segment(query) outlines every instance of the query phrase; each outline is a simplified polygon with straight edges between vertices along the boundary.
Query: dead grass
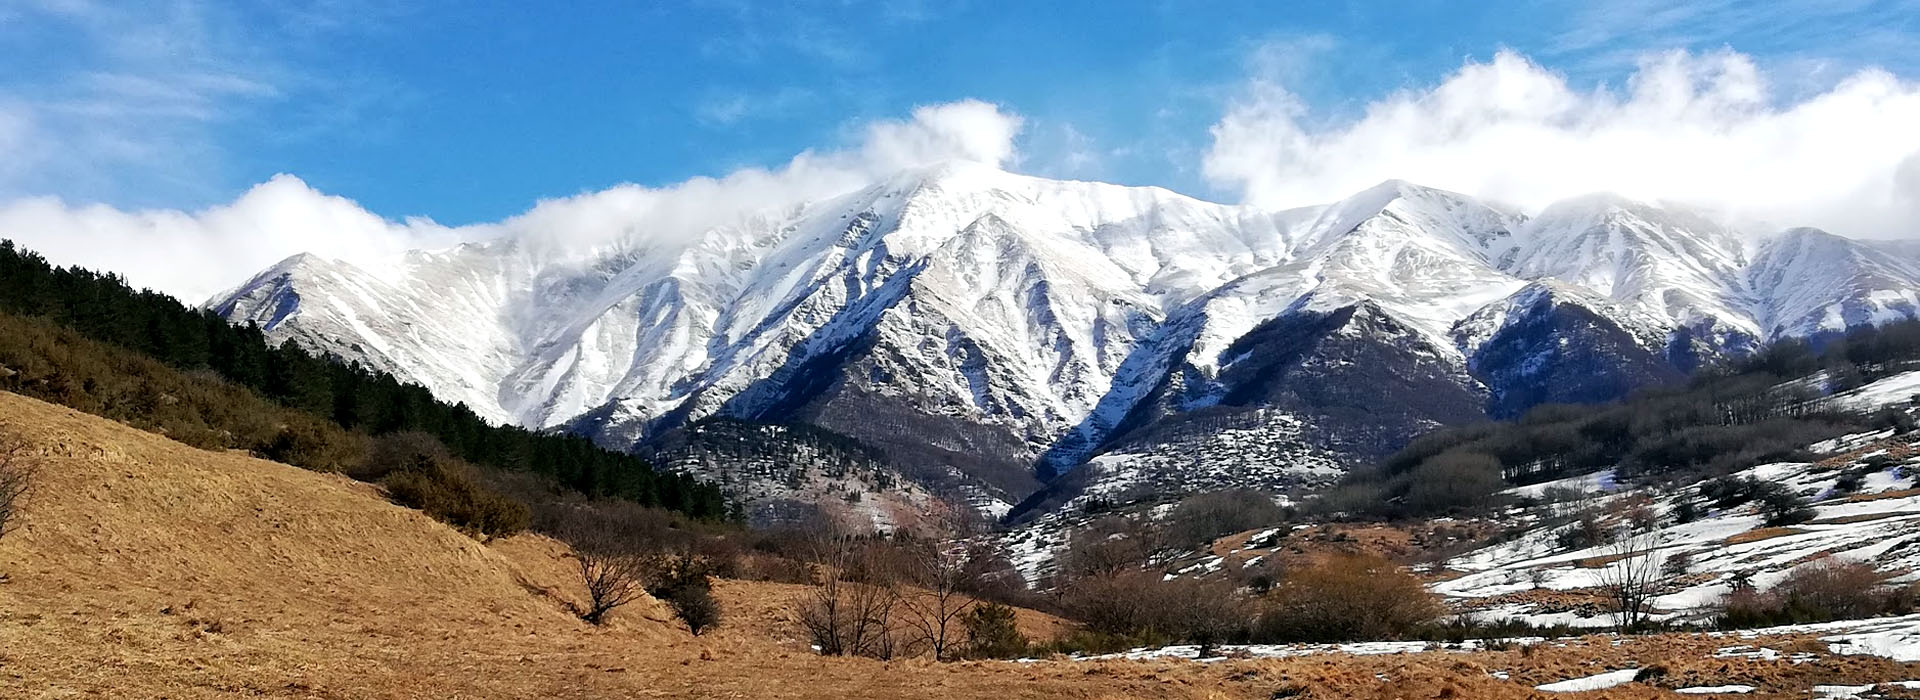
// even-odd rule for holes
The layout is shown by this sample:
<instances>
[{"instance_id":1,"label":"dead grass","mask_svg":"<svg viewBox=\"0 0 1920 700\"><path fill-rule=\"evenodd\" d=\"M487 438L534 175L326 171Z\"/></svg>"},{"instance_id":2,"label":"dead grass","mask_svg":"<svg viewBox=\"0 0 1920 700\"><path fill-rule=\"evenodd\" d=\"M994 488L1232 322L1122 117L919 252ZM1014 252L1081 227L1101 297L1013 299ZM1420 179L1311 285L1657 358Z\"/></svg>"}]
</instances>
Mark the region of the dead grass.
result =
<instances>
[{"instance_id":1,"label":"dead grass","mask_svg":"<svg viewBox=\"0 0 1920 700\"><path fill-rule=\"evenodd\" d=\"M1849 466L1856 462L1864 455L1883 450L1894 460L1903 460L1920 452L1920 447L1913 444L1908 436L1893 436L1853 449L1831 455L1814 463L1818 466L1828 468L1839 468Z\"/></svg>"},{"instance_id":2,"label":"dead grass","mask_svg":"<svg viewBox=\"0 0 1920 700\"><path fill-rule=\"evenodd\" d=\"M1791 527L1764 527L1733 535L1722 541L1724 545L1735 545L1761 541L1781 537L1802 534L1810 531L1804 529Z\"/></svg>"},{"instance_id":3,"label":"dead grass","mask_svg":"<svg viewBox=\"0 0 1920 700\"><path fill-rule=\"evenodd\" d=\"M1903 498L1920 495L1920 489L1903 489L1901 490L1893 490L1867 494L1856 494L1843 499L1839 502L1847 503L1858 502L1865 502L1890 499Z\"/></svg>"},{"instance_id":4,"label":"dead grass","mask_svg":"<svg viewBox=\"0 0 1920 700\"><path fill-rule=\"evenodd\" d=\"M1551 643L1526 651L1357 657L1336 654L1198 664L1186 661L890 662L819 658L794 633L788 603L801 587L722 580L716 587L727 621L697 639L669 623L666 611L650 599L616 611L604 628L582 624L564 609L577 594L565 546L530 534L482 545L414 512L387 503L351 481L237 455L208 452L44 403L0 393L0 414L23 427L47 457L46 480L27 505L20 529L0 544L0 697L213 698L995 698L1268 698L1296 688L1310 698L1527 698L1536 684L1659 661L1680 670L1668 678L1751 682L1777 694L1820 683L1920 679L1920 668L1864 657L1827 657L1810 664L1706 659L1723 641L1683 635L1615 641L1605 637ZM1632 684L1578 698L1674 697L1655 685ZM1021 626L1040 638L1059 630L1060 620L1023 613Z\"/></svg>"}]
</instances>

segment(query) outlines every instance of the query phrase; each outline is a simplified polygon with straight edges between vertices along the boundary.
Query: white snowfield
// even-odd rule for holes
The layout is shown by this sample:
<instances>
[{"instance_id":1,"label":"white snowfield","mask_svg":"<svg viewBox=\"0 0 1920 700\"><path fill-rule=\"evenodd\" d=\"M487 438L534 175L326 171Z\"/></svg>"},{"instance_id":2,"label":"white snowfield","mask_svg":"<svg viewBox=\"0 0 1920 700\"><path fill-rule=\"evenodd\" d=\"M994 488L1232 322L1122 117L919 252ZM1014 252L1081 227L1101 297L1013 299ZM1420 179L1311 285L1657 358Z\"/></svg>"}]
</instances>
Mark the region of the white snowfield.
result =
<instances>
[{"instance_id":1,"label":"white snowfield","mask_svg":"<svg viewBox=\"0 0 1920 700\"><path fill-rule=\"evenodd\" d=\"M1835 395L1834 400L1837 404L1853 408L1869 409L1896 404L1907 403L1920 396L1920 371L1902 373L1876 381L1846 392Z\"/></svg>"},{"instance_id":2,"label":"white snowfield","mask_svg":"<svg viewBox=\"0 0 1920 700\"><path fill-rule=\"evenodd\" d=\"M1542 293L1613 319L1645 347L1657 350L1680 330L1712 346L1806 334L1912 314L1920 267L1901 253L1809 230L1751 239L1694 213L1597 195L1559 204L1531 217L1456 194L1392 180L1333 204L1278 212L1208 203L1160 189L1028 178L965 162L911 171L834 198L742 213L731 224L704 230L556 230L425 252L365 269L308 255L291 257L209 303L230 320L257 322L274 341L290 340L394 373L495 421L547 429L589 416L604 443L629 445L666 416L688 421L719 412L750 418L784 404L812 366L870 342L875 365L862 386L925 411L1003 430L1064 468L1083 461L1173 371L1189 372L1186 411L1220 399L1208 385L1237 360L1226 349L1261 323L1286 314L1329 310L1364 301L1418 336L1407 341L1466 376L1464 359ZM1278 456L1249 452L1249 460L1321 469L1314 450L1301 444ZM1152 465L1142 456L1110 466L1119 477ZM1262 435L1250 444L1284 442L1284 436Z\"/></svg>"}]
</instances>

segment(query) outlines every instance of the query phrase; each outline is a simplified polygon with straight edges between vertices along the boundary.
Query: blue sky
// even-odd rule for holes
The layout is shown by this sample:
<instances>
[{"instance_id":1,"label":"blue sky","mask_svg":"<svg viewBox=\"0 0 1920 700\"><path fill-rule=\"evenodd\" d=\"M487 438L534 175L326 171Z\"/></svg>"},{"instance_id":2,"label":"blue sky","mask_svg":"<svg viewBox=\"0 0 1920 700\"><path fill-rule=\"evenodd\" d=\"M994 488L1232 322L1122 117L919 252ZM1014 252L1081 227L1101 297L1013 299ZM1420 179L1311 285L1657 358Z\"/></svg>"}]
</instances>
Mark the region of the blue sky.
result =
<instances>
[{"instance_id":1,"label":"blue sky","mask_svg":"<svg viewBox=\"0 0 1920 700\"><path fill-rule=\"evenodd\" d=\"M1910 77L1920 65L1919 12L1908 2L1707 3L1673 9L1666 2L1561 3L1117 2L583 2L556 13L547 3L493 2L460 4L321 1L266 11L260 3L169 2L103 3L46 0L0 3L0 115L16 111L12 149L33 153L0 168L0 195L45 195L125 207L197 208L232 198L276 173L294 173L320 191L342 195L385 217L428 216L448 225L496 219L525 210L538 198L574 194L628 181L655 186L750 165L776 166L800 151L846 145L868 121L905 116L914 106L973 97L1023 117L1017 170L1038 174L1158 185L1219 200L1238 195L1201 172L1212 129L1252 75L1279 80L1307 106L1310 124L1351 120L1384 95L1433 85L1462 64L1510 48L1579 85L1621 84L1646 51L1734 49L1768 69L1787 100L1800 80L1817 90L1835 76L1873 64ZM8 144L6 116L0 116L0 145Z\"/></svg>"},{"instance_id":2,"label":"blue sky","mask_svg":"<svg viewBox=\"0 0 1920 700\"><path fill-rule=\"evenodd\" d=\"M1408 2L1212 2L742 1L529 3L314 0L266 3L205 0L0 0L0 233L61 262L105 269L196 301L294 253L309 252L363 266L389 265L401 251L506 236L695 236L736 216L838 193L903 169L960 157L1034 175L1160 186L1214 201L1278 208L1331 202L1393 177L1533 210L1595 190L1700 207L1757 235L1805 224L1856 237L1920 236L1920 0Z\"/></svg>"}]
</instances>

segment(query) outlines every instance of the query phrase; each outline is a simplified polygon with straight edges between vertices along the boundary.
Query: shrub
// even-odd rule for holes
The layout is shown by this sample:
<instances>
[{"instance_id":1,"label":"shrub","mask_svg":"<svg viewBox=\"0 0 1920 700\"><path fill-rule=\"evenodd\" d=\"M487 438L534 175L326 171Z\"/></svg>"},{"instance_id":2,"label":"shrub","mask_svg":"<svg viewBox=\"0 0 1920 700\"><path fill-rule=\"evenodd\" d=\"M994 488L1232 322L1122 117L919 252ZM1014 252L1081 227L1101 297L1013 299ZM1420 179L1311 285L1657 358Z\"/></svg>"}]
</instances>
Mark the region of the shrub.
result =
<instances>
[{"instance_id":1,"label":"shrub","mask_svg":"<svg viewBox=\"0 0 1920 700\"><path fill-rule=\"evenodd\" d=\"M1104 577L1139 568L1145 564L1157 547L1151 532L1137 522L1124 516L1107 516L1074 533L1061 563L1063 569L1069 577Z\"/></svg>"},{"instance_id":2,"label":"shrub","mask_svg":"<svg viewBox=\"0 0 1920 700\"><path fill-rule=\"evenodd\" d=\"M1075 580L1060 601L1067 615L1084 624L1089 632L1113 638L1182 640L1207 646L1227 639L1245 637L1251 616L1245 598L1230 581L1181 578L1166 580L1157 572L1138 570Z\"/></svg>"},{"instance_id":3,"label":"shrub","mask_svg":"<svg viewBox=\"0 0 1920 700\"><path fill-rule=\"evenodd\" d=\"M692 634L697 635L720 622L721 614L717 601L711 596L711 579L715 561L707 557L686 552L656 553L646 556L644 565L645 587L649 594L666 603Z\"/></svg>"},{"instance_id":4,"label":"shrub","mask_svg":"<svg viewBox=\"0 0 1920 700\"><path fill-rule=\"evenodd\" d=\"M1166 517L1166 528L1170 542L1178 547L1191 547L1205 544L1225 535L1280 523L1286 518L1286 511L1276 504L1271 497L1245 488L1192 495L1182 500Z\"/></svg>"},{"instance_id":5,"label":"shrub","mask_svg":"<svg viewBox=\"0 0 1920 700\"><path fill-rule=\"evenodd\" d=\"M1496 493L1506 485L1501 477L1500 461L1491 456L1478 454L1449 452L1427 460L1408 473L1403 505L1410 515L1440 515L1480 511L1495 505Z\"/></svg>"},{"instance_id":6,"label":"shrub","mask_svg":"<svg viewBox=\"0 0 1920 700\"><path fill-rule=\"evenodd\" d=\"M1780 527L1800 524L1813 520L1817 514L1803 498L1775 484L1768 484L1772 487L1761 498L1761 511L1765 518L1765 525L1772 527Z\"/></svg>"},{"instance_id":7,"label":"shrub","mask_svg":"<svg viewBox=\"0 0 1920 700\"><path fill-rule=\"evenodd\" d=\"M1905 589L1888 589L1882 585L1884 577L1868 565L1830 558L1824 558L1794 569L1772 588L1761 592L1750 585L1739 586L1723 600L1719 624L1731 628L1821 622L1902 612L1912 607L1911 593Z\"/></svg>"},{"instance_id":8,"label":"shrub","mask_svg":"<svg viewBox=\"0 0 1920 700\"><path fill-rule=\"evenodd\" d=\"M1555 534L1555 542L1561 550L1577 550L1599 546L1611 542L1614 534L1613 530L1603 525L1597 513L1590 511L1581 514L1574 522Z\"/></svg>"},{"instance_id":9,"label":"shrub","mask_svg":"<svg viewBox=\"0 0 1920 700\"><path fill-rule=\"evenodd\" d=\"M363 460L368 449L365 438L312 419L298 419L281 427L270 441L258 450L259 456L271 460L318 471L333 472L346 472L352 470Z\"/></svg>"},{"instance_id":10,"label":"shrub","mask_svg":"<svg viewBox=\"0 0 1920 700\"><path fill-rule=\"evenodd\" d=\"M14 530L16 517L24 502L38 468L38 460L31 450L29 442L6 424L0 422L0 537Z\"/></svg>"},{"instance_id":11,"label":"shrub","mask_svg":"<svg viewBox=\"0 0 1920 700\"><path fill-rule=\"evenodd\" d=\"M1662 574L1666 576L1679 576L1687 574L1692 567L1692 555L1686 552L1680 552L1669 555L1661 564Z\"/></svg>"},{"instance_id":12,"label":"shrub","mask_svg":"<svg viewBox=\"0 0 1920 700\"><path fill-rule=\"evenodd\" d=\"M576 569L582 579L588 598L585 606L569 604L575 614L586 622L597 625L603 624L608 613L637 599L643 594L647 565L643 558L635 552L609 547L575 547Z\"/></svg>"},{"instance_id":13,"label":"shrub","mask_svg":"<svg viewBox=\"0 0 1920 700\"><path fill-rule=\"evenodd\" d=\"M1673 513L1676 522L1682 524L1690 523L1696 521L1700 515L1697 503L1691 498L1682 497L1675 505Z\"/></svg>"},{"instance_id":14,"label":"shrub","mask_svg":"<svg viewBox=\"0 0 1920 700\"><path fill-rule=\"evenodd\" d=\"M1076 579L1062 596L1061 605L1068 615L1094 632L1117 635L1133 635L1148 629L1165 634L1172 631L1157 624L1159 613L1163 612L1156 595L1160 591L1161 575L1150 571L1133 570Z\"/></svg>"},{"instance_id":15,"label":"shrub","mask_svg":"<svg viewBox=\"0 0 1920 700\"><path fill-rule=\"evenodd\" d=\"M720 623L721 618L720 608L709 587L704 585L677 588L670 591L662 599L694 636Z\"/></svg>"},{"instance_id":16,"label":"shrub","mask_svg":"<svg viewBox=\"0 0 1920 700\"><path fill-rule=\"evenodd\" d=\"M855 655L889 659L897 652L899 620L896 613L900 607L900 591L891 575L900 570L877 560L886 559L884 549L871 542L849 537L830 537L817 542L813 559L821 564L822 581L795 603L795 616L821 655Z\"/></svg>"},{"instance_id":17,"label":"shrub","mask_svg":"<svg viewBox=\"0 0 1920 700\"><path fill-rule=\"evenodd\" d=\"M449 458L445 460L422 460L403 470L390 473L381 481L396 503L421 510L430 516L481 539L505 536L527 529L531 515L525 505L492 491L480 483L472 468Z\"/></svg>"},{"instance_id":18,"label":"shrub","mask_svg":"<svg viewBox=\"0 0 1920 700\"><path fill-rule=\"evenodd\" d=\"M973 658L1016 658L1026 655L1031 643L1017 628L1015 610L1003 604L989 602L973 606L961 619L966 638L966 656Z\"/></svg>"},{"instance_id":19,"label":"shrub","mask_svg":"<svg viewBox=\"0 0 1920 700\"><path fill-rule=\"evenodd\" d=\"M1386 560L1376 556L1359 554L1332 555L1317 566L1293 566L1263 601L1265 608L1255 623L1253 637L1263 641L1330 642L1404 637L1440 615L1443 610L1436 599L1417 579Z\"/></svg>"},{"instance_id":20,"label":"shrub","mask_svg":"<svg viewBox=\"0 0 1920 700\"><path fill-rule=\"evenodd\" d=\"M1726 508L1735 506L1755 500L1766 492L1766 488L1758 480L1748 477L1719 477L1702 483L1699 489L1700 495L1716 507Z\"/></svg>"}]
</instances>

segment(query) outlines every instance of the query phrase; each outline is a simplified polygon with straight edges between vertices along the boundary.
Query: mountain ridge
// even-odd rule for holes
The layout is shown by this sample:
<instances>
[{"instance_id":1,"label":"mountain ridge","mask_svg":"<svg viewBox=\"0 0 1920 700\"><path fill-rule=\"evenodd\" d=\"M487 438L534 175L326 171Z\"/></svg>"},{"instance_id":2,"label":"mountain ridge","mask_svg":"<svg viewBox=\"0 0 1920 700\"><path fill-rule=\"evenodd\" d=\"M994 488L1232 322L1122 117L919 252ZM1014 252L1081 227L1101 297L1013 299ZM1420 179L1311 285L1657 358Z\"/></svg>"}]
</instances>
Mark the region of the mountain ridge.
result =
<instances>
[{"instance_id":1,"label":"mountain ridge","mask_svg":"<svg viewBox=\"0 0 1920 700\"><path fill-rule=\"evenodd\" d=\"M761 212L682 241L622 240L565 257L508 239L409 256L394 278L296 255L211 304L228 319L258 323L270 336L396 372L499 422L583 431L610 448L631 449L706 415L818 425L876 445L918 482L983 481L1001 502L1012 505L1145 425L1200 410L1287 416L1291 459L1352 464L1378 450L1356 449L1314 401L1405 403L1394 390L1318 393L1283 411L1262 398L1243 406L1223 398L1277 397L1244 368L1255 329L1305 314L1328 318L1361 307L1368 322L1322 330L1408 351L1386 355L1315 343L1284 365L1296 384L1348 357L1399 357L1378 371L1437 378L1484 402L1477 410L1422 414L1421 425L1512 413L1540 400L1601 400L1781 337L1808 337L1914 315L1920 265L1882 247L1799 231L1756 239L1694 211L1596 194L1556 204L1533 217L1471 197L1394 180L1328 205L1274 211L1210 203L1163 190L1017 176L981 164L947 164L903 173L839 197ZM1396 448L1417 425L1362 415L1399 426L1391 431L1358 430ZM1607 378L1557 394L1539 387L1583 372ZM1572 339L1597 342L1616 351L1554 354ZM1545 306L1515 298L1547 289Z\"/></svg>"}]
</instances>

